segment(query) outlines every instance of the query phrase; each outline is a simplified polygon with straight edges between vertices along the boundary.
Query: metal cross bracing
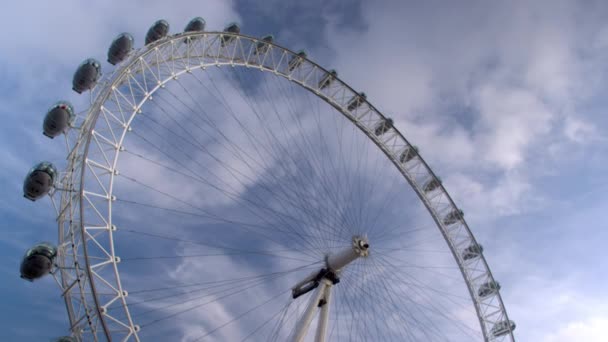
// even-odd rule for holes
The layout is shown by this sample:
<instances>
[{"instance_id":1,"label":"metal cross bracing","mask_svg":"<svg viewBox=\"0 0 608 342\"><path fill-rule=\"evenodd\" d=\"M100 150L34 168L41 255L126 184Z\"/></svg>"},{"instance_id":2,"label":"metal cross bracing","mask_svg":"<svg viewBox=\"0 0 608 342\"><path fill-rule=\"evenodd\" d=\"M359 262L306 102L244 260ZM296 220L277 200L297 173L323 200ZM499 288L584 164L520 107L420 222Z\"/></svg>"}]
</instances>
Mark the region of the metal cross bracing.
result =
<instances>
[{"instance_id":1,"label":"metal cross bracing","mask_svg":"<svg viewBox=\"0 0 608 342\"><path fill-rule=\"evenodd\" d=\"M384 125L387 118L349 86L323 68L307 59L273 43L265 51L256 53L256 44L261 40L243 35L220 32L199 32L174 35L156 42L136 51L98 84L91 96L91 105L70 148L68 159L68 170L61 182L61 200L58 217L60 250L58 278L63 291L73 333L83 340L138 340L139 327L131 318L127 304L128 293L121 285L119 269L120 258L115 252L113 231L121 229L113 224L112 213L114 177L119 173L117 166L124 139L131 129L131 124L145 103L153 99L153 94L168 83L196 70L211 67L245 67L273 73L299 85L315 94L339 111L362 131L382 150L413 188L430 213L445 239L463 275L479 318L481 329L486 341L514 341L512 334L495 337L489 332L495 324L508 319L500 294L480 298L476 292L482 284L494 280L483 255L469 259L462 257L466 247L478 245L462 215L448 221L446 217L459 210L441 183L431 191L424 191L424 185L437 177L414 148L392 124L378 131L379 125ZM229 43L221 44L221 37L233 37ZM407 153L411 154L411 158L402 157Z\"/></svg>"}]
</instances>

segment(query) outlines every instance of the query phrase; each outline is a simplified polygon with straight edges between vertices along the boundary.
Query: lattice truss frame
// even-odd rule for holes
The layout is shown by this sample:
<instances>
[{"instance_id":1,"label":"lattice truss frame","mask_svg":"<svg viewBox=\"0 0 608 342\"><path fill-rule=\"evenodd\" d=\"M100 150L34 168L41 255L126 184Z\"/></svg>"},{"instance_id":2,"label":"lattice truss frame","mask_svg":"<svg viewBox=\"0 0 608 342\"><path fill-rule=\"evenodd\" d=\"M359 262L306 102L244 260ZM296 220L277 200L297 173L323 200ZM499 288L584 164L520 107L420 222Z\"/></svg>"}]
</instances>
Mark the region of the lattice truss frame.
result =
<instances>
[{"instance_id":1,"label":"lattice truss frame","mask_svg":"<svg viewBox=\"0 0 608 342\"><path fill-rule=\"evenodd\" d=\"M312 61L274 43L267 43L264 49L258 50L260 39L243 35L223 32L193 32L173 35L135 51L109 75L103 78L91 93L91 106L66 136L68 148L68 165L51 197L59 200L57 221L59 230L59 248L57 280L64 296L72 333L81 340L100 340L139 341L139 328L131 318L127 304L128 292L122 288L119 271L120 257L115 253L113 234L119 228L113 224L112 215L114 177L118 174L117 164L125 137L131 129L131 123L146 102L151 99L155 91L185 74L212 66L233 66L255 68L282 76L314 93L339 111L362 131L381 149L412 187L426 207L443 235L461 271L477 313L485 341L515 341L512 332L500 337L492 337L491 330L497 323L509 320L499 291L481 298L477 290L486 283L495 281L482 252L476 258L466 259L462 256L466 248L478 245L462 215L454 222L446 225L445 216L459 210L440 182L430 191L424 187L430 181L438 179L410 142L373 105L361 97L356 108L348 108L358 93L337 77ZM116 312L124 312L124 318L118 318ZM412 158L402 158L411 153Z\"/></svg>"}]
</instances>

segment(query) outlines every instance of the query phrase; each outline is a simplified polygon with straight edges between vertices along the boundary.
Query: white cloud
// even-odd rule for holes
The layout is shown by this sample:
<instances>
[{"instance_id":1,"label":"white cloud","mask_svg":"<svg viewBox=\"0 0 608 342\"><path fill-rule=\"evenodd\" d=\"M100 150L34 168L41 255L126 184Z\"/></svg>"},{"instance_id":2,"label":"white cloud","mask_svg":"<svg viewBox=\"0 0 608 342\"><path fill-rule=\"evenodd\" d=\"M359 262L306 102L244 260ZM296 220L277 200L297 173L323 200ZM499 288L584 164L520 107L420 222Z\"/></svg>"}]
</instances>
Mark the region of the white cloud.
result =
<instances>
[{"instance_id":1,"label":"white cloud","mask_svg":"<svg viewBox=\"0 0 608 342\"><path fill-rule=\"evenodd\" d=\"M487 162L497 165L503 169L510 170L521 165L525 157L525 153L539 137L546 135L550 130L550 122L553 115L548 107L531 92L522 89L502 87L501 85L488 84L480 87L475 93L473 103L479 114L476 130L477 134L476 144L477 150Z\"/></svg>"},{"instance_id":2,"label":"white cloud","mask_svg":"<svg viewBox=\"0 0 608 342\"><path fill-rule=\"evenodd\" d=\"M574 341L597 342L601 342L606 341L606 328L608 325L608 317L591 317L581 320L572 321L563 323L558 325L557 331L542 339L543 342L570 342Z\"/></svg>"},{"instance_id":3,"label":"white cloud","mask_svg":"<svg viewBox=\"0 0 608 342\"><path fill-rule=\"evenodd\" d=\"M494 221L497 217L518 215L530 210L535 210L542 206L544 199L534 192L530 183L525 176L517 172L511 172L494 182L487 184L483 181L466 174L460 173L453 173L444 177L444 184L455 200L465 212L467 220L471 223L482 223Z\"/></svg>"},{"instance_id":4,"label":"white cloud","mask_svg":"<svg viewBox=\"0 0 608 342\"><path fill-rule=\"evenodd\" d=\"M507 5L477 3L473 6L444 5L441 10L430 4L415 6L390 1L383 6L373 3L361 3L364 25L351 30L331 21L326 35L334 54L329 58L332 66L336 66L346 82L367 93L370 101L396 121L397 125L411 142L421 147L421 153L444 178L457 171L478 181L481 201L477 202L480 211L489 212L499 206L496 216L523 212L521 202L526 196L542 197L532 180L537 172L546 173L552 166L551 161L563 162L569 156L553 152L557 143L579 142L592 136L596 130L590 122L577 116L578 107L601 90L597 75L604 65L599 56L606 56L602 25L599 21L580 23L588 14L571 1L544 3L513 2ZM588 36L594 37L594 44L583 43Z\"/></svg>"},{"instance_id":5,"label":"white cloud","mask_svg":"<svg viewBox=\"0 0 608 342\"><path fill-rule=\"evenodd\" d=\"M583 120L571 117L567 117L565 121L564 128L564 132L567 138L577 143L585 143L591 141L595 138L597 133L595 127L591 124Z\"/></svg>"}]
</instances>

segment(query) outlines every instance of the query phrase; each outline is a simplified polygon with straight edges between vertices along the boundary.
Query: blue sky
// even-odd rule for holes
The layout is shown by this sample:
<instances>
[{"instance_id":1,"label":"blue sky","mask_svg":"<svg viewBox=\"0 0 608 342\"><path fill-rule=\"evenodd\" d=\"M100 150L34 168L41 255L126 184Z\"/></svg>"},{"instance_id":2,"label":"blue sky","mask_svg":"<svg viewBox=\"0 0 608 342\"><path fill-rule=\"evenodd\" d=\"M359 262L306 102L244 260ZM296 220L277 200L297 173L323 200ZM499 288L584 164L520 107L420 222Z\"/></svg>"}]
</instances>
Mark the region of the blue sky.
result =
<instances>
[{"instance_id":1,"label":"blue sky","mask_svg":"<svg viewBox=\"0 0 608 342\"><path fill-rule=\"evenodd\" d=\"M608 286L605 244L608 238L604 216L607 206L605 174L608 170L606 101L608 42L607 7L602 1L513 1L490 4L482 1L465 1L459 4L429 1L422 4L399 1L310 1L304 2L268 1L255 5L248 1L132 2L128 4L113 2L86 4L66 1L59 4L12 4L0 14L4 27L0 42L4 47L0 65L3 126L0 155L3 159L1 209L3 234L0 239L4 258L0 266L4 307L0 332L5 340L39 341L64 334L67 326L62 299L50 278L29 285L17 277L21 254L34 242L56 239L52 208L48 201L32 203L21 198L21 182L29 167L43 158L62 164L64 156L61 142L46 139L40 132L44 111L59 98L66 98L82 109L87 101L69 90L74 67L90 55L104 62L105 71L111 69L105 61L106 50L113 37L124 30L133 34L139 47L150 24L161 17L170 21L172 33L178 32L196 14L206 18L209 29L219 30L230 21L242 22L242 32L259 37L272 32L279 43L295 50L305 48L313 60L328 68L336 68L344 81L368 94L369 101L394 120L397 127L416 145L464 212L475 235L485 248L485 255L497 280L510 317L517 322L517 340L551 342L605 340L603 329L608 323L608 298L604 290ZM166 266L167 277L185 282L194 280L171 273L171 269L186 270L197 265L183 260ZM133 287L152 271L133 267ZM234 302L215 308L225 318L234 315ZM196 316L181 328L196 337ZM247 272L229 259L217 263ZM249 269L266 266L262 261L254 261ZM188 246L164 246L194 252Z\"/></svg>"}]
</instances>

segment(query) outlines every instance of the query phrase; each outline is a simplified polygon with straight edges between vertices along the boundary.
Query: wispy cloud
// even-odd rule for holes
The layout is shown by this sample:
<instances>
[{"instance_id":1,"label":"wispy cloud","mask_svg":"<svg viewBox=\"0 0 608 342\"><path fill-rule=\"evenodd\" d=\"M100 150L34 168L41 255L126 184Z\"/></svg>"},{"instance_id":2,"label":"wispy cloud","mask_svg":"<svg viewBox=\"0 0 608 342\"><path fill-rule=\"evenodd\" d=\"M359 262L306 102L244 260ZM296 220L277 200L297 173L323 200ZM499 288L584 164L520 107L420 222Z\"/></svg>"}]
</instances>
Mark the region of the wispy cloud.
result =
<instances>
[{"instance_id":1,"label":"wispy cloud","mask_svg":"<svg viewBox=\"0 0 608 342\"><path fill-rule=\"evenodd\" d=\"M258 10L223 1L169 3L150 2L87 4L15 4L0 17L7 27L19 28L18 34L0 36L4 50L0 72L6 80L2 93L4 125L2 131L3 188L12 194L2 197L3 217L10 217L3 242L9 249L20 249L34 237L53 240L56 232L43 228L45 214L51 224L50 211L17 200L23 177L33 161L47 158L62 163L63 147L60 141L43 138L39 131L47 106L61 97L73 101L79 111L87 107L88 98L70 92L72 71L81 60L92 55L102 61L113 37L122 31L131 31L140 47L145 33L155 19L166 18L176 33L196 14L204 17L210 30L220 30L230 20L255 23L251 31L271 31L294 49L305 46L322 65L336 68L345 81L368 94L368 99L387 114L431 163L487 248L486 254L502 285L508 310L519 324L518 335L523 339L558 342L584 337L598 340L607 316L592 298L582 295L581 284L599 280L582 275L568 280L557 263L537 254L558 254L561 263L583 257L596 234L590 227L580 236L573 233L578 227L556 224L591 201L605 203L600 182L603 176L580 165L605 165L603 102L608 35L604 22L606 7L599 1L582 6L575 1L449 4L360 3L349 7L331 1L319 11L316 1L296 6L282 1ZM238 205L254 210L283 209L291 218L269 222L281 229L314 230L304 224L343 224L331 214L357 215L359 208L380 213L376 222L362 214L359 223L374 225L382 248L402 247L406 240L428 251L397 255L400 260L441 264L450 260L448 255L430 253L445 247L437 231L390 240L389 225L417 226L424 211L409 194L384 207L384 198L395 186L393 169L385 168L377 156L364 166L357 166L358 139L345 135L345 141L357 142L345 149L331 132L336 122L326 121L325 138L315 136L309 146L325 169L301 161L314 155L301 152L289 161L276 150L256 151L236 122L228 117L227 108L207 93L199 98L224 133L243 149L237 153L223 142L219 144L193 126L185 127L226 164L221 166L206 154L194 154L180 141L181 152L164 145L189 170L197 170L203 179L213 178L234 192L234 198L163 168L146 164L132 156L121 157L121 171L195 206L189 206L117 177L118 196L183 211L211 210L234 219L261 220ZM213 243L246 237L246 229L173 212L116 205L119 240L116 247L122 257L182 255L199 253L204 248L151 237L135 238L121 228L199 241L202 228L212 231ZM243 276L302 264L283 260L221 256L205 260L183 257L146 264L141 260L121 263L127 288L136 290L163 284L183 284L235 275ZM220 300L170 323L143 331L158 337L179 332L185 341L213 330L251 307L276 293L289 288L301 274L261 287L234 301ZM253 132L277 132L276 140L260 140L257 147L277 143L294 151L305 145L298 134L313 131L318 127L313 117L304 117L298 127L270 120L261 124L229 80L217 77L218 91L230 97L230 105ZM249 317L211 335L209 339L238 340L269 316ZM274 118L272 102L261 92L245 87L266 119ZM127 146L155 160L174 163L132 135ZM424 270L410 273L444 290L454 285L443 275ZM232 246L268 249L280 248L257 233ZM323 235L318 225L319 256L352 231ZM438 301L451 316L468 321L472 316L448 299ZM324 186L333 184L355 188L356 197L340 191L340 198L328 198ZM272 196L267 189L290 179L293 192ZM332 155L344 158L335 167L347 176L326 178ZM283 230L273 237L293 249L300 243ZM279 112L289 112L288 108L306 109L308 102L279 102ZM428 302L423 299L433 291L418 289L417 303L401 300L414 308ZM338 321L349 320L350 310L336 307ZM531 307L550 307L540 318L529 314ZM342 299L348 301L357 289L345 285ZM186 104L197 109L196 100L179 92ZM303 200L315 203L304 209L289 208ZM274 82L267 91L287 95ZM595 211L586 213L601 223L604 218ZM176 128L167 121L156 129ZM166 134L165 141L177 142L179 138ZM161 309L157 317L178 311ZM594 265L576 269L584 274ZM560 328L546 322L566 322ZM286 255L311 258L300 252ZM178 103L185 115L195 116ZM129 300L151 297L132 295ZM23 233L35 225L37 232ZM457 278L457 269L446 273ZM406 294L407 286L396 290ZM163 306L151 303L147 309ZM53 326L50 331L65 332Z\"/></svg>"}]
</instances>

